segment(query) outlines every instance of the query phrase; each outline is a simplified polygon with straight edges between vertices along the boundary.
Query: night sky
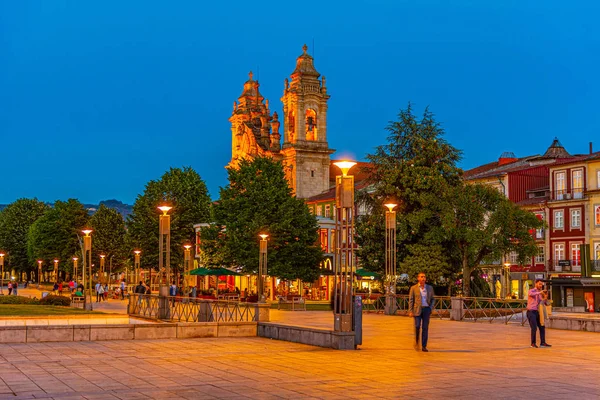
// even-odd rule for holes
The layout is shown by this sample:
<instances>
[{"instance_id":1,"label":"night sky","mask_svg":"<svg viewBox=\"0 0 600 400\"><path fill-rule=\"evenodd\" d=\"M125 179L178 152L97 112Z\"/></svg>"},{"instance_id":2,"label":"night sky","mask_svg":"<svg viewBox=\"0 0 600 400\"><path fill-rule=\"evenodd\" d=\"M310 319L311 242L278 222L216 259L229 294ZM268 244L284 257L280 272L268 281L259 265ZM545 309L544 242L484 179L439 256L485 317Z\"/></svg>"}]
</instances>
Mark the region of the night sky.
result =
<instances>
[{"instance_id":1,"label":"night sky","mask_svg":"<svg viewBox=\"0 0 600 400\"><path fill-rule=\"evenodd\" d=\"M218 188L227 184L225 166L232 156L229 117L251 69L259 80L261 92L280 116L284 79L291 74L305 42L319 72L326 76L329 95L328 132L330 147L360 160L387 139L385 127L410 100L419 114L428 105L446 130L446 139L465 153L460 166L469 168L495 160L505 150L521 156L543 153L556 135L571 153L586 153L591 140L600 149L600 119L598 95L600 91L600 7L598 2L530 1L404 1L396 0L296 2L266 1L0 1L0 203L9 203L21 197L35 197L46 202L73 197L86 203L115 198L131 204L149 179L157 179L170 167L193 166L207 183L212 198L218 198Z\"/></svg>"}]
</instances>

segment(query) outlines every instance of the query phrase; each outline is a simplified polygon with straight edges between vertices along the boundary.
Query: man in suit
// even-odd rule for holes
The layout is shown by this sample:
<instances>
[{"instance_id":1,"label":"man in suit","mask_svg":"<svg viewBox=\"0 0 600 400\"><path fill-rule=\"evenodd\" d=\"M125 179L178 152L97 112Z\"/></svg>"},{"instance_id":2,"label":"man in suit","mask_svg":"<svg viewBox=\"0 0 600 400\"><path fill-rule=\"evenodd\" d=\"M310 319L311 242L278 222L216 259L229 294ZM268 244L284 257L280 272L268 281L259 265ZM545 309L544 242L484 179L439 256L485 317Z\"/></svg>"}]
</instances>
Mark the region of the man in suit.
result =
<instances>
[{"instance_id":1,"label":"man in suit","mask_svg":"<svg viewBox=\"0 0 600 400\"><path fill-rule=\"evenodd\" d=\"M426 275L422 272L418 274L418 284L411 287L409 294L409 316L414 317L416 338L415 347L418 351L420 331L422 333L421 348L423 352L428 352L427 346L428 338L428 330L431 312L434 305L434 294L432 286L426 284Z\"/></svg>"}]
</instances>

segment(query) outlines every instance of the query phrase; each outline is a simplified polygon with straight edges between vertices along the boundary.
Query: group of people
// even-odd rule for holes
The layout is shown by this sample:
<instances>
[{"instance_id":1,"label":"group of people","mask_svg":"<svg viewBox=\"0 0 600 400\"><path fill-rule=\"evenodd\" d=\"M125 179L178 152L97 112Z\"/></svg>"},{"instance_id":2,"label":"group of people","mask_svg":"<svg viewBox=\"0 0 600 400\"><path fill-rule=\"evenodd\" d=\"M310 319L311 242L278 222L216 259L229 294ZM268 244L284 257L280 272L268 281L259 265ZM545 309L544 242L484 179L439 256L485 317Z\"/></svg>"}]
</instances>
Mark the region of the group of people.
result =
<instances>
[{"instance_id":1,"label":"group of people","mask_svg":"<svg viewBox=\"0 0 600 400\"><path fill-rule=\"evenodd\" d=\"M410 288L409 297L409 316L414 318L415 334L415 339L414 346L416 350L420 350L424 352L428 352L428 335L430 318L434 302L434 291L431 285L426 284L426 275L422 272L418 274L418 283ZM530 327L530 348L538 348L537 341L537 333L538 329L540 333L540 343L539 347L548 348L552 346L546 342L544 321L545 317L546 305L548 305L548 291L543 289L544 284L543 280L539 279L535 281L535 287L528 291L527 311L526 314Z\"/></svg>"},{"instance_id":2,"label":"group of people","mask_svg":"<svg viewBox=\"0 0 600 400\"><path fill-rule=\"evenodd\" d=\"M7 286L8 290L8 295L18 295L18 282L16 281L9 281Z\"/></svg>"}]
</instances>

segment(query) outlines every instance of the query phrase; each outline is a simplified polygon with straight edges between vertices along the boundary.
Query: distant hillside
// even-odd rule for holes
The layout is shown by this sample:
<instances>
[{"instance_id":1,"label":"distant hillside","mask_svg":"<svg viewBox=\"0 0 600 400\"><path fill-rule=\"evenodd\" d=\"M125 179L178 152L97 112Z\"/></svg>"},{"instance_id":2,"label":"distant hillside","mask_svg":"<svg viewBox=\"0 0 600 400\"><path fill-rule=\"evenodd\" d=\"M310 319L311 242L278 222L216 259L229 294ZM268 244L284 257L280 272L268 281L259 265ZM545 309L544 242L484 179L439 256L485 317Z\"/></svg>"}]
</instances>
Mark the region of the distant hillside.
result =
<instances>
[{"instance_id":1,"label":"distant hillside","mask_svg":"<svg viewBox=\"0 0 600 400\"><path fill-rule=\"evenodd\" d=\"M83 204L88 211L90 215L93 215L99 207L103 204L107 207L112 208L118 211L123 217L125 220L132 212L133 205L124 204L120 201L113 199L107 200L102 201L98 204ZM5 204L0 204L0 212L8 205ZM47 203L48 205L53 206L53 203Z\"/></svg>"}]
</instances>

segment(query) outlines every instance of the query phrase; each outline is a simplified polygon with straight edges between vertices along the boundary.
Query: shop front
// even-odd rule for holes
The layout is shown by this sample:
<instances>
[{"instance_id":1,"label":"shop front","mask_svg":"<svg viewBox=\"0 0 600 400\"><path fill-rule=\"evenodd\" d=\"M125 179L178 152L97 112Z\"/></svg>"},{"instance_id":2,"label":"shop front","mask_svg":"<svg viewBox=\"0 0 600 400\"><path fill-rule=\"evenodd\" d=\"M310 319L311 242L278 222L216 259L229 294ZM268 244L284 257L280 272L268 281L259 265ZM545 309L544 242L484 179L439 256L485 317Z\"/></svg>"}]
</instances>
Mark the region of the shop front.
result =
<instances>
[{"instance_id":1,"label":"shop front","mask_svg":"<svg viewBox=\"0 0 600 400\"><path fill-rule=\"evenodd\" d=\"M510 277L510 289L511 297L517 299L527 299L527 295L529 290L533 288L537 279L546 280L546 272L511 272Z\"/></svg>"},{"instance_id":2,"label":"shop front","mask_svg":"<svg viewBox=\"0 0 600 400\"><path fill-rule=\"evenodd\" d=\"M563 308L567 311L576 312L600 312L600 278L581 278L575 277L571 278L563 277L559 277L548 280L550 286L553 303L553 307L558 308Z\"/></svg>"}]
</instances>

